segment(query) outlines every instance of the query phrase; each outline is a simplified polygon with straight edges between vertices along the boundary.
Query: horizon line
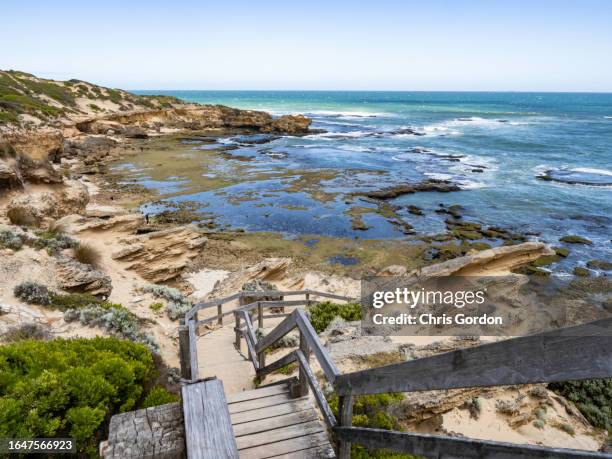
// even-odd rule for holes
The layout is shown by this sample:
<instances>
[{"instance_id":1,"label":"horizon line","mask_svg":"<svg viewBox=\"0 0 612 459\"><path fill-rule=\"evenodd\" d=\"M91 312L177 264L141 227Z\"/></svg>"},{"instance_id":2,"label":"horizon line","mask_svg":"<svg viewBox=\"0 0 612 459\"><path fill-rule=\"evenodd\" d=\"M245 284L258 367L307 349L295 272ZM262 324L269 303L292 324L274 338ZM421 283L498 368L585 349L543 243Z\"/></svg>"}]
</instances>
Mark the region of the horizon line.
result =
<instances>
[{"instance_id":1,"label":"horizon line","mask_svg":"<svg viewBox=\"0 0 612 459\"><path fill-rule=\"evenodd\" d=\"M154 89L144 88L125 89L117 86L116 89L121 89L125 91L144 91L148 92L163 91L195 91L218 92L243 92L247 91L252 92L353 92L357 93L362 92L385 92L408 93L506 93L529 94L539 93L552 94L612 94L612 90L416 90L394 89L204 89L200 88L178 89Z\"/></svg>"}]
</instances>

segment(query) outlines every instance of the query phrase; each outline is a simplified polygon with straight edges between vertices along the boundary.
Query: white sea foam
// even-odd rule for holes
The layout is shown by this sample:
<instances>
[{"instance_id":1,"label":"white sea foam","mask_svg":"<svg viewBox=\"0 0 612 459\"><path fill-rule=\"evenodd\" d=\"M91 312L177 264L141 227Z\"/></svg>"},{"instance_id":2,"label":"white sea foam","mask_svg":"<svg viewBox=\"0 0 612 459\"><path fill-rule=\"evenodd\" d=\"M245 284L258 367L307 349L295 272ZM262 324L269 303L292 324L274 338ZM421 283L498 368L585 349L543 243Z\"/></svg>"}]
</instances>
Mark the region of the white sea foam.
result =
<instances>
[{"instance_id":1,"label":"white sea foam","mask_svg":"<svg viewBox=\"0 0 612 459\"><path fill-rule=\"evenodd\" d=\"M426 172L423 174L433 179L440 180L450 180L454 177L450 174L435 172Z\"/></svg>"},{"instance_id":2,"label":"white sea foam","mask_svg":"<svg viewBox=\"0 0 612 459\"><path fill-rule=\"evenodd\" d=\"M612 171L604 169L593 168L583 167L579 167L577 168L569 169L573 172L576 172L594 174L610 176L612 176Z\"/></svg>"},{"instance_id":3,"label":"white sea foam","mask_svg":"<svg viewBox=\"0 0 612 459\"><path fill-rule=\"evenodd\" d=\"M469 190L487 188L489 185L485 183L481 182L476 182L464 180L462 181L458 181L457 183L461 189L465 190Z\"/></svg>"},{"instance_id":4,"label":"white sea foam","mask_svg":"<svg viewBox=\"0 0 612 459\"><path fill-rule=\"evenodd\" d=\"M604 119L612 119L612 116L604 116Z\"/></svg>"},{"instance_id":5,"label":"white sea foam","mask_svg":"<svg viewBox=\"0 0 612 459\"><path fill-rule=\"evenodd\" d=\"M367 136L373 133L370 131L350 131L348 132L328 132L316 134L308 135L303 138L312 139L323 139L328 140L348 138L358 138Z\"/></svg>"},{"instance_id":6,"label":"white sea foam","mask_svg":"<svg viewBox=\"0 0 612 459\"><path fill-rule=\"evenodd\" d=\"M307 111L306 115L319 116L324 116L352 118L368 118L390 116L394 115L390 113L380 112L353 111L344 111L322 110L315 110L311 111Z\"/></svg>"}]
</instances>

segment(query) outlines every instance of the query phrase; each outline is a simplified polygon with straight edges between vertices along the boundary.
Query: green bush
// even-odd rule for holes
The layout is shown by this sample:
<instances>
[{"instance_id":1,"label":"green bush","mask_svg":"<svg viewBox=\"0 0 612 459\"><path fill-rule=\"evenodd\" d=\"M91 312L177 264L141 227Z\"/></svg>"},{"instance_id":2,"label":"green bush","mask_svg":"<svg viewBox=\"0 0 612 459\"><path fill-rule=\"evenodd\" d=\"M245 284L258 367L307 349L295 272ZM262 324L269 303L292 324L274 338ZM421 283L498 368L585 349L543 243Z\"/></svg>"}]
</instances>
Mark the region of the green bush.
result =
<instances>
[{"instance_id":1,"label":"green bush","mask_svg":"<svg viewBox=\"0 0 612 459\"><path fill-rule=\"evenodd\" d=\"M552 383L548 387L552 390L563 396L574 403L590 423L594 426L608 430L612 430L612 379L595 379L579 381L573 381L558 383Z\"/></svg>"},{"instance_id":2,"label":"green bush","mask_svg":"<svg viewBox=\"0 0 612 459\"><path fill-rule=\"evenodd\" d=\"M351 444L351 458L354 459L417 459L420 457L407 454L394 452L389 450L369 450L362 446L357 444Z\"/></svg>"},{"instance_id":3,"label":"green bush","mask_svg":"<svg viewBox=\"0 0 612 459\"><path fill-rule=\"evenodd\" d=\"M389 413L389 408L405 399L403 393L383 393L379 394L363 395L355 397L353 404L353 425L361 427L375 428L387 430L402 430L398 420L393 414ZM333 413L338 417L338 406L339 400L338 396L334 394L328 401Z\"/></svg>"},{"instance_id":4,"label":"green bush","mask_svg":"<svg viewBox=\"0 0 612 459\"><path fill-rule=\"evenodd\" d=\"M347 321L355 321L361 319L361 305L357 303L339 304L328 302L323 302L309 307L310 320L317 333L324 331L334 318L339 317Z\"/></svg>"},{"instance_id":5,"label":"green bush","mask_svg":"<svg viewBox=\"0 0 612 459\"><path fill-rule=\"evenodd\" d=\"M147 408L160 405L177 402L179 400L179 396L169 391L165 388L161 386L154 386L150 391L144 400L142 404L142 408Z\"/></svg>"},{"instance_id":6,"label":"green bush","mask_svg":"<svg viewBox=\"0 0 612 459\"><path fill-rule=\"evenodd\" d=\"M95 338L91 339L57 339L45 342L28 340L0 347L0 437L18 438L47 437L76 437L79 452L92 456L96 455L98 443L105 433L104 421L114 414L134 409L143 396L144 387L152 381L156 373L152 354L145 346L127 341L113 338Z\"/></svg>"}]
</instances>

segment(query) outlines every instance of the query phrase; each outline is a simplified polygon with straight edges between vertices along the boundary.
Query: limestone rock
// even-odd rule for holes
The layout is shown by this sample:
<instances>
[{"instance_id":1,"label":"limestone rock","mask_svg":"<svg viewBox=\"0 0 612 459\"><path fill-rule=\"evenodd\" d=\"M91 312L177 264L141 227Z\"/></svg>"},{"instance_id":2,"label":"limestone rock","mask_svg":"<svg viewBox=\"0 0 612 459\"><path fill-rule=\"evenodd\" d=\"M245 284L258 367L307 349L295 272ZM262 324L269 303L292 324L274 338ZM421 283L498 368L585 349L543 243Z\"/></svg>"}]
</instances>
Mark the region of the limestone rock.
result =
<instances>
[{"instance_id":1,"label":"limestone rock","mask_svg":"<svg viewBox=\"0 0 612 459\"><path fill-rule=\"evenodd\" d=\"M279 118L273 121L271 125L273 131L276 132L290 134L303 134L308 132L309 127L311 123L310 119L302 115L284 115Z\"/></svg>"},{"instance_id":2,"label":"limestone rock","mask_svg":"<svg viewBox=\"0 0 612 459\"><path fill-rule=\"evenodd\" d=\"M67 257L59 258L57 265L58 286L64 290L76 292L84 292L99 296L108 297L112 290L111 277L89 265L81 263L73 259Z\"/></svg>"},{"instance_id":3,"label":"limestone rock","mask_svg":"<svg viewBox=\"0 0 612 459\"><path fill-rule=\"evenodd\" d=\"M170 229L143 234L125 239L122 241L122 246L112 255L113 259L130 264L127 268L135 271L142 277L154 283L164 282L179 277L191 261L207 243L207 238L203 237L190 227L178 227Z\"/></svg>"},{"instance_id":4,"label":"limestone rock","mask_svg":"<svg viewBox=\"0 0 612 459\"><path fill-rule=\"evenodd\" d=\"M402 276L406 274L408 269L404 266L398 265L391 265L382 269L377 275L380 276Z\"/></svg>"},{"instance_id":5,"label":"limestone rock","mask_svg":"<svg viewBox=\"0 0 612 459\"><path fill-rule=\"evenodd\" d=\"M545 255L551 255L555 253L549 246L541 242L526 242L521 244L496 247L491 249L483 250L473 254L452 259L445 262L433 265L423 268L416 274L425 277L461 275L482 275L509 274L511 270L531 262Z\"/></svg>"}]
</instances>

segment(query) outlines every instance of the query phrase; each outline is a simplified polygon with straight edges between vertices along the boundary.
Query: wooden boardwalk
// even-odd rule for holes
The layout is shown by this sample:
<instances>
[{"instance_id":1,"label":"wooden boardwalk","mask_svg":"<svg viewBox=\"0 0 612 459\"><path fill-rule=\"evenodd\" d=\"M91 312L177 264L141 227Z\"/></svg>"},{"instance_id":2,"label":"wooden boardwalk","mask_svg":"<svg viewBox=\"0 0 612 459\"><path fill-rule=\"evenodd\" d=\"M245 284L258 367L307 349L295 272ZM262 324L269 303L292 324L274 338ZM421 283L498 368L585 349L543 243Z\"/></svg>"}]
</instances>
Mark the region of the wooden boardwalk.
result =
<instances>
[{"instance_id":1,"label":"wooden boardwalk","mask_svg":"<svg viewBox=\"0 0 612 459\"><path fill-rule=\"evenodd\" d=\"M319 418L309 397L290 398L288 385L281 384L272 386L241 392L227 397L228 407L240 458L251 459L280 457L287 458L331 458L335 457L325 425Z\"/></svg>"}]
</instances>

